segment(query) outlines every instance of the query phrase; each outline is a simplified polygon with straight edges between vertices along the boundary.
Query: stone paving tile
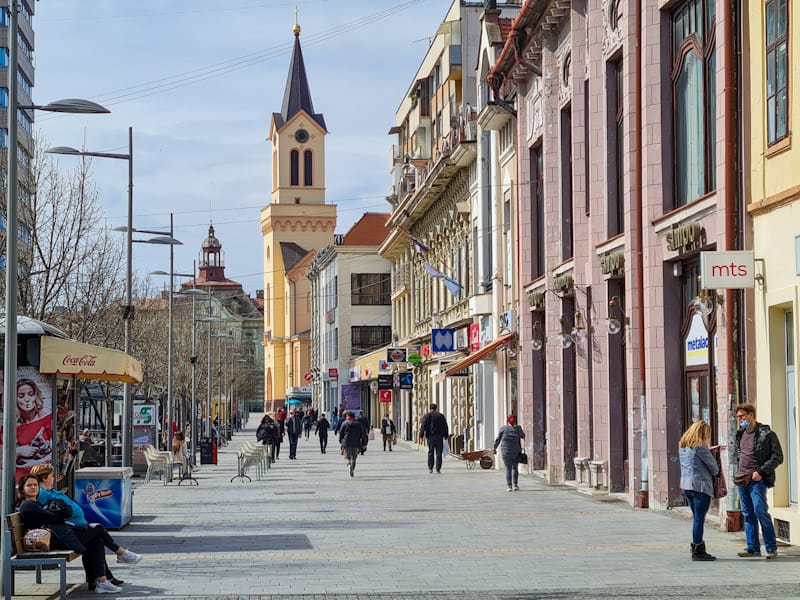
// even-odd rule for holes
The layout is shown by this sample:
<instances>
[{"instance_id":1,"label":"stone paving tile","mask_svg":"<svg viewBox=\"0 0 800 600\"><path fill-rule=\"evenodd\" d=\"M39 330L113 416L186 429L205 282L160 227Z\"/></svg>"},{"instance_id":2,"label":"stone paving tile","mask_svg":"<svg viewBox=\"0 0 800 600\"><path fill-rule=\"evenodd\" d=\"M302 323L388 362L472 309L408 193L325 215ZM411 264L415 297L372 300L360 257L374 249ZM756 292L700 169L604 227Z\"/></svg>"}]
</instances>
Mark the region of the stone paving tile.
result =
<instances>
[{"instance_id":1,"label":"stone paving tile","mask_svg":"<svg viewBox=\"0 0 800 600\"><path fill-rule=\"evenodd\" d=\"M722 533L707 525L706 542L720 560L710 564L689 561L690 521L654 512L633 510L624 503L582 494L567 486L547 486L532 477L523 477L520 493L506 493L502 472L468 469L451 457L440 475L428 475L423 453L402 442L392 454L371 449L359 459L355 478L349 478L339 453L320 455L315 439L300 442L297 461L279 460L261 481L230 483L236 468L235 449L254 438L255 417L250 429L236 435L231 445L220 449L220 465L201 465L197 487L135 483L133 524L113 534L121 544L146 556L137 566L111 566L116 576L126 581L122 598L289 600L411 600L431 597L440 600L488 600L622 598L800 598L799 552L794 548L782 549L779 561L740 561L734 555L743 545L743 534ZM45 598L57 591L56 573L45 572L45 585L35 587L31 573L19 573L17 589L27 594L16 598ZM96 597L86 590L79 562L69 567L70 600Z\"/></svg>"}]
</instances>

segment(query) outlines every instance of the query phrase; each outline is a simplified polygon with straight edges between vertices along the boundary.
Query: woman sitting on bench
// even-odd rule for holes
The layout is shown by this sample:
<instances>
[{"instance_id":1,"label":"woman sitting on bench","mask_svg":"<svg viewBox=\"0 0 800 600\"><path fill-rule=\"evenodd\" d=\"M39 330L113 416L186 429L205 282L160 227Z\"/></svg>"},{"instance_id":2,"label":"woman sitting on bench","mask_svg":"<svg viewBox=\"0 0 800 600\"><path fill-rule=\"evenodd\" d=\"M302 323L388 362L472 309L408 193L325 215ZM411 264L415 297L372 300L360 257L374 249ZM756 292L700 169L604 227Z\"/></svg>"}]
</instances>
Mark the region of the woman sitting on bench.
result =
<instances>
[{"instance_id":1,"label":"woman sitting on bench","mask_svg":"<svg viewBox=\"0 0 800 600\"><path fill-rule=\"evenodd\" d=\"M37 499L40 489L37 477L29 474L22 477L18 485L19 498L18 509L27 530L45 527L52 531L51 550L71 550L81 555L83 566L87 579L94 588L97 593L119 593L123 589L110 580L110 572L106 573L105 555L103 541L85 528L82 530L62 521L38 504Z\"/></svg>"}]
</instances>

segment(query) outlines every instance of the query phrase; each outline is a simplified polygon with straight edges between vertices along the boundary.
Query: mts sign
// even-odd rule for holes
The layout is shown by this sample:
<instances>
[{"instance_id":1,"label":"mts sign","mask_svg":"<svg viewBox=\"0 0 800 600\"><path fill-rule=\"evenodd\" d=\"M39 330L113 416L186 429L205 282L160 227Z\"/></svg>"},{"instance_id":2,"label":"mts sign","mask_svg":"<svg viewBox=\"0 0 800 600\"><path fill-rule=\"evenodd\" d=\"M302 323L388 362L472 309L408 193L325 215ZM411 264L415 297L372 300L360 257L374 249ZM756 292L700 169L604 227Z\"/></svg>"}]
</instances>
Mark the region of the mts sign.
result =
<instances>
[{"instance_id":1,"label":"mts sign","mask_svg":"<svg viewBox=\"0 0 800 600\"><path fill-rule=\"evenodd\" d=\"M708 289L748 288L754 287L755 276L754 265L754 255L752 251L721 251L717 252L700 252L700 258L701 284L703 288Z\"/></svg>"}]
</instances>

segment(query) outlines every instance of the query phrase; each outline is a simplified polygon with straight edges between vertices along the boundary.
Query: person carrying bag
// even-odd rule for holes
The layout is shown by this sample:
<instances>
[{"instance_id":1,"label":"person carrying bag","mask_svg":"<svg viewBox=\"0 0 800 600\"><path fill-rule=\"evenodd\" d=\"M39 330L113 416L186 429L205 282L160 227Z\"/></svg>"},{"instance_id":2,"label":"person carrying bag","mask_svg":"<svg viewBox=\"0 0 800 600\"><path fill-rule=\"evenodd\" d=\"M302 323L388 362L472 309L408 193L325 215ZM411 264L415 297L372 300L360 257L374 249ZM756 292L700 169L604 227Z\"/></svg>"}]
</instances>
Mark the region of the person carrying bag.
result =
<instances>
[{"instance_id":1,"label":"person carrying bag","mask_svg":"<svg viewBox=\"0 0 800 600\"><path fill-rule=\"evenodd\" d=\"M507 417L507 424L501 427L493 446L493 453L497 454L498 446L505 466L506 474L507 492L519 491L518 481L519 477L518 464L527 464L527 456L524 452L522 445L522 440L526 437L521 427L517 425L516 417L512 414Z\"/></svg>"}]
</instances>

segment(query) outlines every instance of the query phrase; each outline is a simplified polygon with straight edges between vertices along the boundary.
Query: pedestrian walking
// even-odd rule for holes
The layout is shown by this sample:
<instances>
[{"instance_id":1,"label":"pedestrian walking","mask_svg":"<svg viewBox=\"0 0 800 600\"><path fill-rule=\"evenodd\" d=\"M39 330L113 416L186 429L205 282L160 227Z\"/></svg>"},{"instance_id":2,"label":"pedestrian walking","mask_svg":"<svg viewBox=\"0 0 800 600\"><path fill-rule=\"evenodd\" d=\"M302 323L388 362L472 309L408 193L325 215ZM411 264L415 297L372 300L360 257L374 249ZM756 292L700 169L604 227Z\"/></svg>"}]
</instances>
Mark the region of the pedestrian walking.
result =
<instances>
[{"instance_id":1,"label":"pedestrian walking","mask_svg":"<svg viewBox=\"0 0 800 600\"><path fill-rule=\"evenodd\" d=\"M711 439L711 428L705 421L701 420L692 424L679 440L679 455L681 470L680 484L692 513L693 517L691 555L693 561L712 561L717 559L706 552L706 545L703 539L705 518L714 494L713 477L719 474L719 464L711 452L719 452L720 446L709 447Z\"/></svg>"},{"instance_id":2,"label":"pedestrian walking","mask_svg":"<svg viewBox=\"0 0 800 600\"><path fill-rule=\"evenodd\" d=\"M274 458L276 461L279 460L280 448L285 436L285 419L275 419L275 424L278 430L278 433L275 442L275 451Z\"/></svg>"},{"instance_id":3,"label":"pedestrian walking","mask_svg":"<svg viewBox=\"0 0 800 600\"><path fill-rule=\"evenodd\" d=\"M736 435L735 450L737 465L734 481L739 493L741 511L743 516L747 547L744 551L738 553L739 557L760 557L759 523L763 536L767 559L777 559L777 542L772 518L769 512L766 493L768 488L775 485L775 470L783 461L783 455L780 443L776 434L769 426L756 421L755 406L750 403L744 403L737 406L736 415L739 425Z\"/></svg>"},{"instance_id":4,"label":"pedestrian walking","mask_svg":"<svg viewBox=\"0 0 800 600\"><path fill-rule=\"evenodd\" d=\"M292 460L296 459L297 444L299 439L302 434L303 426L301 417L296 411L292 411L286 421L286 430L289 440L289 459Z\"/></svg>"},{"instance_id":5,"label":"pedestrian walking","mask_svg":"<svg viewBox=\"0 0 800 600\"><path fill-rule=\"evenodd\" d=\"M302 418L303 432L304 430L305 438L306 440L310 439L310 435L314 422L314 415L310 409Z\"/></svg>"},{"instance_id":6,"label":"pedestrian walking","mask_svg":"<svg viewBox=\"0 0 800 600\"><path fill-rule=\"evenodd\" d=\"M347 462L350 477L354 477L354 472L358 455L361 449L364 437L366 437L361 422L356 420L354 411L349 411L346 415L346 420L340 427L339 439Z\"/></svg>"},{"instance_id":7,"label":"pedestrian walking","mask_svg":"<svg viewBox=\"0 0 800 600\"><path fill-rule=\"evenodd\" d=\"M519 457L522 452L522 441L525 437L525 433L519 425L517 425L516 416L512 414L507 417L507 424L501 427L494 442L493 449L493 453L497 454L498 446L500 449L500 453L504 463L506 476L507 492L519 491L518 481L519 477L518 463L519 465Z\"/></svg>"},{"instance_id":8,"label":"pedestrian walking","mask_svg":"<svg viewBox=\"0 0 800 600\"><path fill-rule=\"evenodd\" d=\"M360 454L364 455L367 449L371 427L369 419L364 413L363 411L359 411L359 416L358 414L357 420L361 423L364 434L364 438L363 443L360 450Z\"/></svg>"},{"instance_id":9,"label":"pedestrian walking","mask_svg":"<svg viewBox=\"0 0 800 600\"><path fill-rule=\"evenodd\" d=\"M438 411L438 405L434 403L429 405L429 411L423 418L420 429L420 439L425 438L428 445L428 456L427 461L429 473L433 473L434 467L437 473L441 473L443 454L443 444L445 439L449 434L449 429L445 416Z\"/></svg>"},{"instance_id":10,"label":"pedestrian walking","mask_svg":"<svg viewBox=\"0 0 800 600\"><path fill-rule=\"evenodd\" d=\"M387 445L390 452L392 451L392 447L394 443L396 434L396 428L394 423L389 414L385 414L381 423L381 431L383 442L383 451L387 451Z\"/></svg>"},{"instance_id":11,"label":"pedestrian walking","mask_svg":"<svg viewBox=\"0 0 800 600\"><path fill-rule=\"evenodd\" d=\"M324 412L320 416L316 423L314 433L318 436L320 445L321 454L326 454L326 451L328 439L328 432L330 428L330 423L326 417Z\"/></svg>"},{"instance_id":12,"label":"pedestrian walking","mask_svg":"<svg viewBox=\"0 0 800 600\"><path fill-rule=\"evenodd\" d=\"M257 430L257 440L262 442L263 445L268 445L269 454L270 458L270 462L275 462L277 456L276 452L280 444L280 432L278 426L269 414L265 414Z\"/></svg>"}]
</instances>

